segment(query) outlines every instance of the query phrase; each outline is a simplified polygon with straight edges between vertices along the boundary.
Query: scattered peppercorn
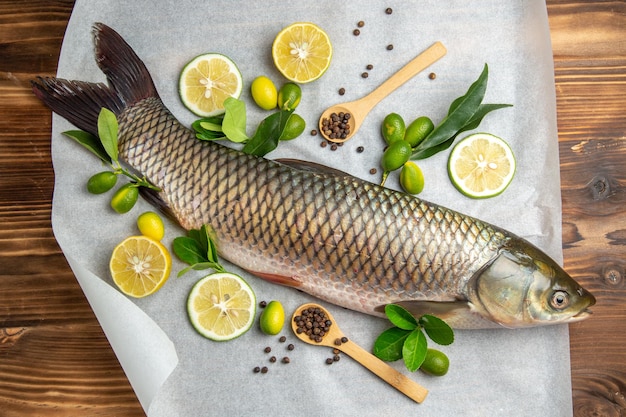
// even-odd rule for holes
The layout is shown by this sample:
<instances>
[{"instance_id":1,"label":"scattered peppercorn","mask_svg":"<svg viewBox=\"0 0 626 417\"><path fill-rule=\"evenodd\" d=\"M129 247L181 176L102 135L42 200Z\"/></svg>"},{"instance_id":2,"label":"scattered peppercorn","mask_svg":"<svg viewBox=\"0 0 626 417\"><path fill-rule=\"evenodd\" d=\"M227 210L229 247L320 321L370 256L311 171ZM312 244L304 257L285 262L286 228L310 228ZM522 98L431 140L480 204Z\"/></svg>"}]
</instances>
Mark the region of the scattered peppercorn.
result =
<instances>
[{"instance_id":1,"label":"scattered peppercorn","mask_svg":"<svg viewBox=\"0 0 626 417\"><path fill-rule=\"evenodd\" d=\"M261 370L261 368L257 366L257 368L256 366L253 370L254 373L259 373Z\"/></svg>"},{"instance_id":2,"label":"scattered peppercorn","mask_svg":"<svg viewBox=\"0 0 626 417\"><path fill-rule=\"evenodd\" d=\"M294 350L295 346L293 344L289 344L287 347L288 350L290 351Z\"/></svg>"},{"instance_id":3,"label":"scattered peppercorn","mask_svg":"<svg viewBox=\"0 0 626 417\"><path fill-rule=\"evenodd\" d=\"M277 359L275 356L271 356L273 357L270 357L269 361L272 363L275 363Z\"/></svg>"},{"instance_id":4,"label":"scattered peppercorn","mask_svg":"<svg viewBox=\"0 0 626 417\"><path fill-rule=\"evenodd\" d=\"M286 364L290 363L290 358L288 357L283 357L282 359L282 363Z\"/></svg>"},{"instance_id":5,"label":"scattered peppercorn","mask_svg":"<svg viewBox=\"0 0 626 417\"><path fill-rule=\"evenodd\" d=\"M341 87L343 88L341 88L338 90L338 94L342 96L345 94L345 88Z\"/></svg>"},{"instance_id":6,"label":"scattered peppercorn","mask_svg":"<svg viewBox=\"0 0 626 417\"><path fill-rule=\"evenodd\" d=\"M340 346L342 343L340 338L338 338L334 341L334 345L336 346Z\"/></svg>"},{"instance_id":7,"label":"scattered peppercorn","mask_svg":"<svg viewBox=\"0 0 626 417\"><path fill-rule=\"evenodd\" d=\"M361 20L361 22L360 20L357 24L357 26L360 28L364 26L365 24L365 22Z\"/></svg>"},{"instance_id":8,"label":"scattered peppercorn","mask_svg":"<svg viewBox=\"0 0 626 417\"><path fill-rule=\"evenodd\" d=\"M353 33L355 37L356 36L359 36L360 34L360 30L358 29L354 29Z\"/></svg>"},{"instance_id":9,"label":"scattered peppercorn","mask_svg":"<svg viewBox=\"0 0 626 417\"><path fill-rule=\"evenodd\" d=\"M357 153L361 153L364 152L364 147L362 146L358 146L360 147L357 147L356 151Z\"/></svg>"},{"instance_id":10,"label":"scattered peppercorn","mask_svg":"<svg viewBox=\"0 0 626 417\"><path fill-rule=\"evenodd\" d=\"M264 352L266 353L270 353L271 351L271 347L267 346L266 348L265 346Z\"/></svg>"},{"instance_id":11,"label":"scattered peppercorn","mask_svg":"<svg viewBox=\"0 0 626 417\"><path fill-rule=\"evenodd\" d=\"M311 130L310 134L312 135L310 136L317 136L318 132L316 129L312 129L314 130Z\"/></svg>"},{"instance_id":12,"label":"scattered peppercorn","mask_svg":"<svg viewBox=\"0 0 626 417\"><path fill-rule=\"evenodd\" d=\"M261 308L265 308L267 306L267 302L265 301L261 301L259 304L259 305Z\"/></svg>"},{"instance_id":13,"label":"scattered peppercorn","mask_svg":"<svg viewBox=\"0 0 626 417\"><path fill-rule=\"evenodd\" d=\"M331 151L336 151L338 147L336 143L333 143L331 146Z\"/></svg>"},{"instance_id":14,"label":"scattered peppercorn","mask_svg":"<svg viewBox=\"0 0 626 417\"><path fill-rule=\"evenodd\" d=\"M330 365L334 363L333 358L327 358L325 362L326 362L326 364Z\"/></svg>"},{"instance_id":15,"label":"scattered peppercorn","mask_svg":"<svg viewBox=\"0 0 626 417\"><path fill-rule=\"evenodd\" d=\"M284 343L286 340L286 336L282 335L284 336L282 336L279 338L279 342Z\"/></svg>"},{"instance_id":16,"label":"scattered peppercorn","mask_svg":"<svg viewBox=\"0 0 626 417\"><path fill-rule=\"evenodd\" d=\"M369 172L373 175L377 173L377 169L375 168L371 168Z\"/></svg>"},{"instance_id":17,"label":"scattered peppercorn","mask_svg":"<svg viewBox=\"0 0 626 417\"><path fill-rule=\"evenodd\" d=\"M344 336L341 338L341 342L343 343L347 343L348 342L348 338Z\"/></svg>"},{"instance_id":18,"label":"scattered peppercorn","mask_svg":"<svg viewBox=\"0 0 626 417\"><path fill-rule=\"evenodd\" d=\"M340 353L340 350L336 348L333 348L333 354L334 354L336 355Z\"/></svg>"},{"instance_id":19,"label":"scattered peppercorn","mask_svg":"<svg viewBox=\"0 0 626 417\"><path fill-rule=\"evenodd\" d=\"M338 355L334 355L333 357L333 361L336 362L340 360L340 356Z\"/></svg>"},{"instance_id":20,"label":"scattered peppercorn","mask_svg":"<svg viewBox=\"0 0 626 417\"><path fill-rule=\"evenodd\" d=\"M327 141L322 141L320 144L321 147L323 148L327 147L328 143Z\"/></svg>"},{"instance_id":21,"label":"scattered peppercorn","mask_svg":"<svg viewBox=\"0 0 626 417\"><path fill-rule=\"evenodd\" d=\"M373 65L372 64L368 64L366 67L367 70L371 70L373 69Z\"/></svg>"},{"instance_id":22,"label":"scattered peppercorn","mask_svg":"<svg viewBox=\"0 0 626 417\"><path fill-rule=\"evenodd\" d=\"M391 15L393 12L392 8L388 7L389 8L386 8L385 12L386 14Z\"/></svg>"},{"instance_id":23,"label":"scattered peppercorn","mask_svg":"<svg viewBox=\"0 0 626 417\"><path fill-rule=\"evenodd\" d=\"M429 79L433 80L436 79L436 74L433 72L432 71L429 75Z\"/></svg>"},{"instance_id":24,"label":"scattered peppercorn","mask_svg":"<svg viewBox=\"0 0 626 417\"><path fill-rule=\"evenodd\" d=\"M390 51L391 49L392 51L394 47L393 44L388 44L390 45L387 45L386 49Z\"/></svg>"},{"instance_id":25,"label":"scattered peppercorn","mask_svg":"<svg viewBox=\"0 0 626 417\"><path fill-rule=\"evenodd\" d=\"M367 79L369 75L368 72L363 72L361 75L361 77L365 79L366 77Z\"/></svg>"},{"instance_id":26,"label":"scattered peppercorn","mask_svg":"<svg viewBox=\"0 0 626 417\"><path fill-rule=\"evenodd\" d=\"M266 373L268 372L268 368L265 366L261 368L261 373L265 374Z\"/></svg>"}]
</instances>

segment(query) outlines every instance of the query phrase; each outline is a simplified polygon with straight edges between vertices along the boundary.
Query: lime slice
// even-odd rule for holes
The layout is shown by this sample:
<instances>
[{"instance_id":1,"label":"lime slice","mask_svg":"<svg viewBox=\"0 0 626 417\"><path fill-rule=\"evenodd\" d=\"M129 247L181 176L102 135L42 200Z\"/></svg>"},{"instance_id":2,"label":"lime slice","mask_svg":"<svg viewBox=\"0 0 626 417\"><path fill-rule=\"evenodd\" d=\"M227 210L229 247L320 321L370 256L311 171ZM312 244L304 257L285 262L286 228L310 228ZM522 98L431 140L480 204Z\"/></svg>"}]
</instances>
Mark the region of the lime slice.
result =
<instances>
[{"instance_id":1,"label":"lime slice","mask_svg":"<svg viewBox=\"0 0 626 417\"><path fill-rule=\"evenodd\" d=\"M224 341L233 339L243 334L250 329L254 321L256 309L255 294L249 285L240 276L225 272L208 275L197 282L192 289L188 297L187 310L189 318L194 328L204 337L217 341Z\"/></svg>"},{"instance_id":2,"label":"lime slice","mask_svg":"<svg viewBox=\"0 0 626 417\"><path fill-rule=\"evenodd\" d=\"M316 25L308 22L297 22L286 27L277 34L272 46L272 55L275 66L288 80L298 83L307 83L315 80L322 76L329 66L332 58L332 47L328 35Z\"/></svg>"},{"instance_id":3,"label":"lime slice","mask_svg":"<svg viewBox=\"0 0 626 417\"><path fill-rule=\"evenodd\" d=\"M195 114L202 117L208 117L224 113L223 101L230 97L239 98L243 85L241 73L234 62L224 55L217 53L208 53L196 57L184 66L179 78L179 94L184 105Z\"/></svg>"},{"instance_id":4,"label":"lime slice","mask_svg":"<svg viewBox=\"0 0 626 417\"><path fill-rule=\"evenodd\" d=\"M500 138L486 133L477 133L468 136L459 142L451 152L448 161L448 171L451 181L460 192L471 198L486 198L495 196L503 192L508 186L512 180L516 169L516 163L514 155L508 144Z\"/></svg>"},{"instance_id":5,"label":"lime slice","mask_svg":"<svg viewBox=\"0 0 626 417\"><path fill-rule=\"evenodd\" d=\"M162 287L169 277L171 269L171 257L167 249L160 242L145 236L132 236L127 238L114 248L110 261L110 272L114 282L123 293L129 296L140 298L152 294Z\"/></svg>"}]
</instances>

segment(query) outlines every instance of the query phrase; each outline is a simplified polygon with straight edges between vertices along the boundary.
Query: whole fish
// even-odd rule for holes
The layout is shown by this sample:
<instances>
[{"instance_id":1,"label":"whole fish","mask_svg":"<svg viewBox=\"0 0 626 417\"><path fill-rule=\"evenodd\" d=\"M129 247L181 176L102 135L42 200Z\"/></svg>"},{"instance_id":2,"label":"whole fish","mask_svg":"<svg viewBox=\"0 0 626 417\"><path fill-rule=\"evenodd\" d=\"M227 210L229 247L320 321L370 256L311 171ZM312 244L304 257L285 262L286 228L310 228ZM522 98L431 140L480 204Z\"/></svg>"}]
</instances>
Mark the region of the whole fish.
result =
<instances>
[{"instance_id":1,"label":"whole fish","mask_svg":"<svg viewBox=\"0 0 626 417\"><path fill-rule=\"evenodd\" d=\"M97 23L93 30L97 63L107 77L108 85L43 77L33 81L33 92L54 111L84 131L97 135L97 118L102 106L111 109L119 120L119 158L162 190L149 198L186 229L198 229L205 224L210 226L220 256L256 275L273 282L293 287L332 303L369 314L382 315L386 304L399 303L417 316L426 313L435 314L456 328L523 327L580 321L590 315L588 307L595 303L594 297L577 283L554 261L530 243L498 227L415 197L370 183L338 171L298 161L274 161L249 155L216 143L197 140L193 131L180 124L162 103L147 68L121 36L107 25Z\"/></svg>"}]
</instances>

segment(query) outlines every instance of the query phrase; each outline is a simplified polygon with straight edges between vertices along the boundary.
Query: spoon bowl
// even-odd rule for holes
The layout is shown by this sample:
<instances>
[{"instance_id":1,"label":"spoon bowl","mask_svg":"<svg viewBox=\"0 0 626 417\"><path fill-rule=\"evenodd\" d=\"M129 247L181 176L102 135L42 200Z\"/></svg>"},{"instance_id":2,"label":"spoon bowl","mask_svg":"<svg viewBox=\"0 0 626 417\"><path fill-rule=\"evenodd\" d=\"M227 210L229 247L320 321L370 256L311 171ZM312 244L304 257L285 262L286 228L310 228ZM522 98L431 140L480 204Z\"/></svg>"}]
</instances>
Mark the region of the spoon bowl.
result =
<instances>
[{"instance_id":1,"label":"spoon bowl","mask_svg":"<svg viewBox=\"0 0 626 417\"><path fill-rule=\"evenodd\" d=\"M325 308L318 304L312 303L302 305L296 309L291 319L291 326L294 333L298 338L306 343L314 345L330 347L341 351L348 355L395 388L419 404L424 401L429 391L372 354L368 352L346 337L337 324L332 316ZM302 312L310 308L317 309L325 314L327 320L331 320L327 330L323 336L313 339L304 332L298 330L299 327L296 318L301 317Z\"/></svg>"},{"instance_id":2,"label":"spoon bowl","mask_svg":"<svg viewBox=\"0 0 626 417\"><path fill-rule=\"evenodd\" d=\"M407 81L432 64L444 56L447 52L445 46L440 42L436 42L408 63L389 78L382 84L366 96L360 99L335 105L330 107L323 112L319 120L319 130L321 134L326 140L337 143L344 142L351 138L359 129L370 110L378 104L383 99ZM330 137L325 131L324 120L330 120L332 113L349 113L351 116L349 123L349 132L339 137Z\"/></svg>"}]
</instances>

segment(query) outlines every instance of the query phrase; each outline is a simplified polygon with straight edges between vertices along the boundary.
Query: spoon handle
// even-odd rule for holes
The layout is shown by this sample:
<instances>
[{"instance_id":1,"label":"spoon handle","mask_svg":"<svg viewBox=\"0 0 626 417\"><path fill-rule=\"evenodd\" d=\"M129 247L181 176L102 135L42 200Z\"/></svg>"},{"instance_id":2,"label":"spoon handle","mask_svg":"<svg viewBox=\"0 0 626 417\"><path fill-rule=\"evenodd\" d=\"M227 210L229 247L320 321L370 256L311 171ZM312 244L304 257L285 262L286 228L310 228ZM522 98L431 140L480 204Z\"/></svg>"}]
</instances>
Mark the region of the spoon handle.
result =
<instances>
[{"instance_id":1,"label":"spoon handle","mask_svg":"<svg viewBox=\"0 0 626 417\"><path fill-rule=\"evenodd\" d=\"M441 42L437 41L432 45L404 66L374 90L362 99L362 100L368 104L368 109L366 113L370 110L383 99L421 71L434 63L445 55L447 51L445 47Z\"/></svg>"},{"instance_id":2,"label":"spoon handle","mask_svg":"<svg viewBox=\"0 0 626 417\"><path fill-rule=\"evenodd\" d=\"M392 386L404 394L418 403L422 403L428 394L428 390L387 364L383 361L351 341L349 341L340 345L339 349L348 355Z\"/></svg>"}]
</instances>

